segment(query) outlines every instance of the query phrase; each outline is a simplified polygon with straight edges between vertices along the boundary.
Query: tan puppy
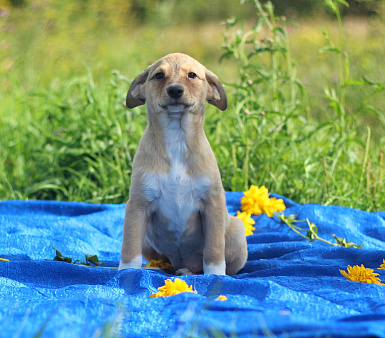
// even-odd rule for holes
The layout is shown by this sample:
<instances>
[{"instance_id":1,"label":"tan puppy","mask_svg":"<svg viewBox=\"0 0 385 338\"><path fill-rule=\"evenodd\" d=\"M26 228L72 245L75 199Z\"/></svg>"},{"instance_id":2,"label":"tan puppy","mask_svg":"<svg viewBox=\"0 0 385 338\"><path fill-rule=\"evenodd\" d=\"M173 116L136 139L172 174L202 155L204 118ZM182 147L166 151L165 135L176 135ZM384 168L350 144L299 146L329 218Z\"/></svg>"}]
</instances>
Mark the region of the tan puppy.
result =
<instances>
[{"instance_id":1,"label":"tan puppy","mask_svg":"<svg viewBox=\"0 0 385 338\"><path fill-rule=\"evenodd\" d=\"M147 103L148 124L134 158L129 200L127 204L119 269L134 268L142 268L142 254L148 261L152 259L162 259L170 262L177 274L236 274L245 264L247 257L247 247L245 235L245 229L241 220L228 214L226 207L225 196L217 163L213 152L203 130L205 101L224 111L227 107L227 98L222 85L217 76L195 60L187 55L175 53L165 56L146 69L132 82L127 95L126 106L132 108Z\"/></svg>"}]
</instances>

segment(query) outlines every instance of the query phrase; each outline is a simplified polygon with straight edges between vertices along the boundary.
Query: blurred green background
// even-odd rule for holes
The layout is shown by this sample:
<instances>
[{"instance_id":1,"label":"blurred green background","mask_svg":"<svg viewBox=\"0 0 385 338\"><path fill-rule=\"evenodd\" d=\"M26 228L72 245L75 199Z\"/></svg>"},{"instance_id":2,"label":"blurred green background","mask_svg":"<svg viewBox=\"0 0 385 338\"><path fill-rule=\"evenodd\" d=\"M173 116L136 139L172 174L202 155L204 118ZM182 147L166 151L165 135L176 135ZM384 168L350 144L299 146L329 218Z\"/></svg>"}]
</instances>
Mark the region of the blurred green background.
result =
<instances>
[{"instance_id":1,"label":"blurred green background","mask_svg":"<svg viewBox=\"0 0 385 338\"><path fill-rule=\"evenodd\" d=\"M223 49L226 19L233 18L244 20L244 29L252 27L257 17L252 3L241 4L238 0L110 0L62 0L0 0L0 199L29 198L76 200L95 202L124 202L128 197L132 158L146 121L143 109L128 111L123 104L130 81L142 70L163 55L173 52L182 52L191 55L217 74L225 85L240 83L239 63L226 58L219 62ZM358 207L368 210L384 209L383 194L385 188L383 151L385 143L384 122L385 99L380 84L384 82L385 23L384 19L385 1L348 1L349 7L339 4L343 22L342 41L344 50L349 56L349 78L360 80L364 77L376 86L353 85L346 91L345 112L355 121L344 134L354 133L351 138L362 146L352 147L349 156L341 149L327 152L316 147L329 137L326 132L306 145L309 155L320 169L308 182L302 180L308 167L303 165L303 155L297 153L293 171L278 179L279 168L266 167L261 161L253 163L251 159L258 156L258 147L250 148L246 157L242 155L247 144L255 141L252 137L247 141L234 137L236 129L226 128L229 154L223 148L217 154L226 190L240 190L251 184L264 184L274 191L302 202L332 203ZM338 40L339 35L337 18L322 0L273 1L275 16L297 22L286 27L290 42L290 55L295 65L295 76L302 86L296 130L300 130L303 122L315 130L332 119L329 100L325 96L324 88L339 84L339 66L333 53L318 53L326 44L322 31L326 30L333 41ZM221 141L225 131L214 128L218 112L209 107L206 124L213 146ZM233 86L227 87L230 105L227 113L229 124L233 122L237 97ZM263 52L255 63L269 68L270 59ZM279 167L285 160L276 150L276 162ZM358 167L354 170L345 166L350 160ZM236 163L243 171L237 179ZM262 29L258 39L263 40L266 34ZM360 186L360 193L353 193L356 184ZM366 147L368 126L371 137ZM226 167L231 158L234 167ZM338 183L346 177L343 187ZM231 149L239 141L239 148ZM371 109L360 109L366 104ZM339 167L342 171L333 176Z\"/></svg>"},{"instance_id":2,"label":"blurred green background","mask_svg":"<svg viewBox=\"0 0 385 338\"><path fill-rule=\"evenodd\" d=\"M109 1L95 0L71 0L65 1L43 0L0 0L1 9L0 26L1 30L0 69L4 90L11 90L9 80L17 79L26 86L46 85L56 78L65 79L86 74L89 69L97 76L109 76L112 69L116 69L131 78L139 70L166 53L177 51L188 53L225 76L225 81L231 80L234 75L229 65L220 66L217 62L221 54L223 27L220 23L231 17L242 18L249 22L255 21L255 13L250 3L240 4L239 0L113 0ZM305 81L310 82L313 76L317 77L317 83L332 70L325 61L320 69L313 69L315 60L326 56L319 56L317 52L324 42L320 33L323 27L335 32L335 20L324 5L322 0L307 0L291 1L273 0L277 15L284 15L298 22L298 26L291 27L290 37L293 44L293 52L298 59L299 69ZM384 1L349 1L350 7L340 8L346 17L345 24L345 44L354 54L353 62L359 62L360 71L372 75L380 75L376 66L382 57L384 40L383 21Z\"/></svg>"}]
</instances>

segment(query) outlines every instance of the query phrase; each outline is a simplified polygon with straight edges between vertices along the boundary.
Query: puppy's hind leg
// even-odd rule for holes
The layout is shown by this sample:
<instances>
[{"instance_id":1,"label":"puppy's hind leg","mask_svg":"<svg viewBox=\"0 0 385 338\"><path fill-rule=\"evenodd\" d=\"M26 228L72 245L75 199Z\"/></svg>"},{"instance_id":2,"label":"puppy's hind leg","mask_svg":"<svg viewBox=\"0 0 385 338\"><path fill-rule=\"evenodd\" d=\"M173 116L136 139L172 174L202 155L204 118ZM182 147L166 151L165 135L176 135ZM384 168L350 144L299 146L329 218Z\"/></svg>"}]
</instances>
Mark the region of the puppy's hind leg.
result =
<instances>
[{"instance_id":1,"label":"puppy's hind leg","mask_svg":"<svg viewBox=\"0 0 385 338\"><path fill-rule=\"evenodd\" d=\"M229 216L230 218L230 223L225 236L225 246L226 268L226 275L233 275L243 268L246 262L248 254L247 247L245 232L245 228L241 220L233 216Z\"/></svg>"}]
</instances>

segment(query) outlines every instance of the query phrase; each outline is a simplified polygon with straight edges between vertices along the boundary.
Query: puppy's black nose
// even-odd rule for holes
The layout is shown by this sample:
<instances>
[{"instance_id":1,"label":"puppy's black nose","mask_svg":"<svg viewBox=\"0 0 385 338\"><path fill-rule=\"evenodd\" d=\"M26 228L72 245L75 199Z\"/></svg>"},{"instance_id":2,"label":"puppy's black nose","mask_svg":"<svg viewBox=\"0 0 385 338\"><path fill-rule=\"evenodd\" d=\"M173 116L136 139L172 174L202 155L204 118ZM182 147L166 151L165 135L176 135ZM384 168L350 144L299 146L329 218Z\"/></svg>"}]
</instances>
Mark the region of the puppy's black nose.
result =
<instances>
[{"instance_id":1,"label":"puppy's black nose","mask_svg":"<svg viewBox=\"0 0 385 338\"><path fill-rule=\"evenodd\" d=\"M184 92L184 88L180 85L174 85L167 88L167 92L170 97L174 99L176 99L180 98L183 94Z\"/></svg>"}]
</instances>

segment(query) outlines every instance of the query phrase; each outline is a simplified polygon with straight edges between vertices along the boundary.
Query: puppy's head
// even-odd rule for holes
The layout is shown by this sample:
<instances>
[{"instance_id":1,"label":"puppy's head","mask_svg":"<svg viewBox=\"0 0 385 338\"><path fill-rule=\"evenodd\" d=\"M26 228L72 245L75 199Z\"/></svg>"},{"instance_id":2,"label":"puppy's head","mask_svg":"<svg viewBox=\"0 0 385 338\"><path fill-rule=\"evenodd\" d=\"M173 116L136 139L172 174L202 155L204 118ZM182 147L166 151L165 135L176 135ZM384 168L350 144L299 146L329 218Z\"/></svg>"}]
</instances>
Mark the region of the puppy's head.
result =
<instances>
[{"instance_id":1,"label":"puppy's head","mask_svg":"<svg viewBox=\"0 0 385 338\"><path fill-rule=\"evenodd\" d=\"M194 59L187 55L176 53L165 56L150 66L135 78L129 89L126 100L126 104L129 109L147 103L149 112L158 113L179 114L187 112L201 112L206 101L224 111L227 107L227 97L222 85L217 76Z\"/></svg>"}]
</instances>

